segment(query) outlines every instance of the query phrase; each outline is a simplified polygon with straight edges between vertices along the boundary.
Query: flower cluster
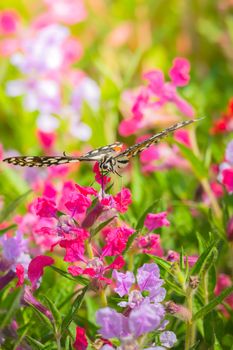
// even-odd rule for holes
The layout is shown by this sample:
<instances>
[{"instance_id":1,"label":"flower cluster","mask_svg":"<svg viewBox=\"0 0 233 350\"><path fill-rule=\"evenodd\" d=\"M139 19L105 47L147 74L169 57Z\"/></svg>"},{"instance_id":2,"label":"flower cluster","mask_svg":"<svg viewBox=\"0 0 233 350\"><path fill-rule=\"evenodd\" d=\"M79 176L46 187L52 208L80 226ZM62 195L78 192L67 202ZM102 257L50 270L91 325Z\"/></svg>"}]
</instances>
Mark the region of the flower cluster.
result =
<instances>
[{"instance_id":1,"label":"flower cluster","mask_svg":"<svg viewBox=\"0 0 233 350\"><path fill-rule=\"evenodd\" d=\"M66 119L66 123L69 127L69 132L72 136L81 140L90 139L91 131L90 127L81 121L81 112L82 104L85 100L93 109L98 109L100 93L97 84L83 72L73 67L73 63L79 62L84 50L79 40L71 35L71 31L66 25L72 25L84 20L87 15L82 0L72 0L68 2L59 0L55 8L52 1L45 1L45 12L41 14L32 22L30 26L25 28L21 22L19 16L13 11L1 11L0 16L4 38L1 42L1 51L10 57L10 61L20 72L22 78L7 82L6 89L7 95L11 97L23 96L24 109L30 112L36 111L38 115L37 119L38 137L45 149L54 142L55 137L54 133L62 120L58 116ZM64 102L63 95L67 89L71 91L70 96Z\"/></svg>"},{"instance_id":2,"label":"flower cluster","mask_svg":"<svg viewBox=\"0 0 233 350\"><path fill-rule=\"evenodd\" d=\"M153 264L145 264L138 269L136 279L132 272L128 271L124 274L113 270L113 276L116 282L115 292L121 297L128 295L128 301L123 301L117 304L126 309L123 313L116 312L114 309L107 307L99 310L96 315L97 323L102 327L99 331L102 336L107 339L116 338L120 339L120 349L126 346L130 346L136 348L146 348L141 336L153 331L156 332L155 340L149 349L157 349L172 348L177 339L173 332L163 331L168 322L164 320L165 316L165 310L161 302L164 300L166 293L165 289L161 287L164 281L160 277L159 269L157 265ZM106 350L114 349L113 345L104 345L102 349ZM137 279L137 285L134 284ZM161 344L163 347L157 346Z\"/></svg>"},{"instance_id":3,"label":"flower cluster","mask_svg":"<svg viewBox=\"0 0 233 350\"><path fill-rule=\"evenodd\" d=\"M158 113L160 118L161 109L168 103L172 103L184 114L190 117L194 116L194 112L192 106L182 98L179 95L177 91L177 87L181 87L187 85L189 81L190 64L185 58L176 58L173 63L173 65L169 72L171 82L165 82L164 76L162 70L154 70L143 73L143 78L147 81L147 85L140 88L138 93L128 93L127 98L131 106L130 117L122 121L119 127L119 133L124 136L127 136L136 133L139 129L151 127L155 125L157 119L155 114Z\"/></svg>"}]
</instances>

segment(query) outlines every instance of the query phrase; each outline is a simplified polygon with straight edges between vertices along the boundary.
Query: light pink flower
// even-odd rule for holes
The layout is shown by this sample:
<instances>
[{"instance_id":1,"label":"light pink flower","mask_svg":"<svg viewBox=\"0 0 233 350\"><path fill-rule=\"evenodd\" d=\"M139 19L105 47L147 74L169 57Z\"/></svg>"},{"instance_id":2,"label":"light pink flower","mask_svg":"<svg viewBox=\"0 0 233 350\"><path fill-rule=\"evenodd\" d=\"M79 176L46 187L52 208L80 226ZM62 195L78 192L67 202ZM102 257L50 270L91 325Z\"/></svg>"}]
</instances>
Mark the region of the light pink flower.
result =
<instances>
[{"instance_id":1,"label":"light pink flower","mask_svg":"<svg viewBox=\"0 0 233 350\"><path fill-rule=\"evenodd\" d=\"M52 0L44 0L44 2L48 7L49 16L51 16L54 21L62 22L66 24L71 25L78 23L82 21L86 18L87 15L86 10L84 4L82 0L58 0L55 2Z\"/></svg>"},{"instance_id":2,"label":"light pink flower","mask_svg":"<svg viewBox=\"0 0 233 350\"><path fill-rule=\"evenodd\" d=\"M167 212L162 212L155 214L151 213L147 214L144 224L146 228L147 227L148 230L151 231L158 228L165 226L170 226L170 222L167 219Z\"/></svg>"}]
</instances>

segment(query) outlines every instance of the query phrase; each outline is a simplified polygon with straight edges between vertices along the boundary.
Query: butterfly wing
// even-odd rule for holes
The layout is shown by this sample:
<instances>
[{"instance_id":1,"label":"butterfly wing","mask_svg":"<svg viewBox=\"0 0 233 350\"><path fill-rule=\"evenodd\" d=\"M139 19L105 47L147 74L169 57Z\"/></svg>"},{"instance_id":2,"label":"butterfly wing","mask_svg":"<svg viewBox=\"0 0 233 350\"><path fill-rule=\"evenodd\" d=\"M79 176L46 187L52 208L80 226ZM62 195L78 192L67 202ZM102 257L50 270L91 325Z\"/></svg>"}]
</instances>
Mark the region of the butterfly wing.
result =
<instances>
[{"instance_id":1,"label":"butterfly wing","mask_svg":"<svg viewBox=\"0 0 233 350\"><path fill-rule=\"evenodd\" d=\"M118 153L122 150L123 144L119 142L115 142L115 143L98 148L91 151L87 153L81 157L81 160L94 161L100 161L104 158L107 157L112 156Z\"/></svg>"},{"instance_id":2,"label":"butterfly wing","mask_svg":"<svg viewBox=\"0 0 233 350\"><path fill-rule=\"evenodd\" d=\"M10 157L3 160L5 162L15 165L33 167L46 167L59 165L67 163L71 163L80 161L80 158L76 157L62 156L20 156L16 157Z\"/></svg>"},{"instance_id":3,"label":"butterfly wing","mask_svg":"<svg viewBox=\"0 0 233 350\"><path fill-rule=\"evenodd\" d=\"M116 153L119 148L121 150L122 144L118 142L116 143L93 150L80 157L72 157L64 155L62 156L22 156L10 157L3 160L5 162L15 165L33 167L44 167L55 166L68 163L73 163L81 161L100 161L104 157Z\"/></svg>"},{"instance_id":4,"label":"butterfly wing","mask_svg":"<svg viewBox=\"0 0 233 350\"><path fill-rule=\"evenodd\" d=\"M160 132L145 140L130 147L116 155L114 158L118 166L118 168L122 168L124 166L128 163L130 158L135 156L144 150L150 147L150 146L159 142L169 134L173 132L178 129L182 128L196 121L201 120L199 119L194 119L186 121L180 122L169 127Z\"/></svg>"}]
</instances>

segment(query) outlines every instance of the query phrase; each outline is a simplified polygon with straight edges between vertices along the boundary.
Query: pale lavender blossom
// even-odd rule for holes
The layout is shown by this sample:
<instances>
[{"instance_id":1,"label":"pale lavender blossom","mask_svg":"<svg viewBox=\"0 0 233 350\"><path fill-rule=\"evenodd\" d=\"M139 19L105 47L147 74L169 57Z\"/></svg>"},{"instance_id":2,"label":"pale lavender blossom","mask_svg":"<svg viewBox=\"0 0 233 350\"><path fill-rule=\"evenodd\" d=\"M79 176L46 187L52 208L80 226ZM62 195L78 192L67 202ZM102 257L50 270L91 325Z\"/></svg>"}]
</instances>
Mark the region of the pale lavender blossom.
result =
<instances>
[{"instance_id":1,"label":"pale lavender blossom","mask_svg":"<svg viewBox=\"0 0 233 350\"><path fill-rule=\"evenodd\" d=\"M129 271L128 271L125 273L118 272L117 270L114 270L112 275L115 280L116 278L117 284L117 285L115 289L114 289L121 297L129 293L129 291L132 285L135 281L135 278L133 273Z\"/></svg>"},{"instance_id":2,"label":"pale lavender blossom","mask_svg":"<svg viewBox=\"0 0 233 350\"><path fill-rule=\"evenodd\" d=\"M164 282L160 277L159 267L153 263L151 264L145 264L140 268L138 269L136 279L137 279L138 289L131 290L135 279L132 272L121 273L114 270L113 273L113 278L116 278L117 284L115 290L121 297L129 293L128 303L127 301L123 301L118 304L119 306L124 307L128 306L131 308L138 306L142 303L157 303L163 301L165 297L166 293L165 289L161 287ZM143 291L149 291L149 296L143 297L141 293Z\"/></svg>"},{"instance_id":3,"label":"pale lavender blossom","mask_svg":"<svg viewBox=\"0 0 233 350\"><path fill-rule=\"evenodd\" d=\"M7 262L8 268L9 266L11 270L15 272L16 265L19 263L24 266L24 267L26 271L31 259L28 253L27 242L23 237L22 233L18 230L15 237L9 237L5 234L4 236L0 238L0 243L2 246L2 258L5 263Z\"/></svg>"},{"instance_id":4,"label":"pale lavender blossom","mask_svg":"<svg viewBox=\"0 0 233 350\"><path fill-rule=\"evenodd\" d=\"M142 335L157 329L160 325L165 315L164 307L160 304L143 304L136 308L131 311L128 317L125 316L108 307L101 309L97 312L96 317L97 323L102 327L99 331L102 336L107 339L114 338L118 338L121 340L132 335L135 339Z\"/></svg>"},{"instance_id":5,"label":"pale lavender blossom","mask_svg":"<svg viewBox=\"0 0 233 350\"><path fill-rule=\"evenodd\" d=\"M23 103L26 110L31 112L38 111L45 114L59 113L61 105L60 87L57 81L47 78L38 77L34 76L35 77L28 77L23 80L16 80L7 82L6 91L7 95L13 97L24 96Z\"/></svg>"},{"instance_id":6,"label":"pale lavender blossom","mask_svg":"<svg viewBox=\"0 0 233 350\"><path fill-rule=\"evenodd\" d=\"M21 72L27 74L42 73L46 73L49 71L57 71L61 69L64 62L64 41L68 38L70 34L69 29L64 26L57 24L52 24L45 27L36 32L36 35L33 35L25 39L22 43L23 47L22 53L18 53L14 54L11 58L11 63L21 70Z\"/></svg>"},{"instance_id":7,"label":"pale lavender blossom","mask_svg":"<svg viewBox=\"0 0 233 350\"><path fill-rule=\"evenodd\" d=\"M83 102L86 102L93 110L97 110L99 108L100 98L100 89L96 82L90 78L88 77L83 77L81 81L74 90L72 97L71 105L77 112L80 111L82 106Z\"/></svg>"},{"instance_id":8,"label":"pale lavender blossom","mask_svg":"<svg viewBox=\"0 0 233 350\"><path fill-rule=\"evenodd\" d=\"M177 339L175 333L170 331L166 331L160 334L160 338L161 344L167 348L172 348L177 341Z\"/></svg>"},{"instance_id":9,"label":"pale lavender blossom","mask_svg":"<svg viewBox=\"0 0 233 350\"><path fill-rule=\"evenodd\" d=\"M233 166L233 140L229 142L226 148L225 157L226 161L231 165Z\"/></svg>"}]
</instances>

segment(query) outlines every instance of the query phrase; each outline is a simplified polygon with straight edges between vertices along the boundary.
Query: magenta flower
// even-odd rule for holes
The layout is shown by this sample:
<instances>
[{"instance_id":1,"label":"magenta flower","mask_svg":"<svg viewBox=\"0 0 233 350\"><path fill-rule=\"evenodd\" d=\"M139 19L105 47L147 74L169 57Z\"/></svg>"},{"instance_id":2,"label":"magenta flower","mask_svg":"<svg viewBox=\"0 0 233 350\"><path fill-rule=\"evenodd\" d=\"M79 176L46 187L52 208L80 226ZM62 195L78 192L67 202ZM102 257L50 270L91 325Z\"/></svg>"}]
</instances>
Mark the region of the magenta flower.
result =
<instances>
[{"instance_id":1,"label":"magenta flower","mask_svg":"<svg viewBox=\"0 0 233 350\"><path fill-rule=\"evenodd\" d=\"M55 217L57 210L56 205L55 207L55 202L46 198L39 198L41 197L37 198L33 205L33 209L36 215L37 215L43 218L48 218Z\"/></svg>"},{"instance_id":2,"label":"magenta flower","mask_svg":"<svg viewBox=\"0 0 233 350\"><path fill-rule=\"evenodd\" d=\"M155 214L151 213L147 214L144 224L146 228L150 231L154 231L152 230L165 226L170 226L170 222L167 219L167 212L162 212Z\"/></svg>"},{"instance_id":3,"label":"magenta flower","mask_svg":"<svg viewBox=\"0 0 233 350\"><path fill-rule=\"evenodd\" d=\"M155 112L160 113L159 110L168 103L172 103L184 114L190 117L193 117L194 111L191 105L178 94L176 87L188 85L189 79L190 63L185 59L181 58L177 58L173 61L173 65L169 73L171 80L170 82L165 82L164 76L163 72L157 69L144 73L143 78L147 81L147 85L140 88L139 92L132 104L131 115L128 119L122 121L119 127L119 133L124 136L128 136L136 132L138 129L148 127L154 126L156 120L154 114ZM153 110L153 117L148 117Z\"/></svg>"},{"instance_id":4,"label":"magenta flower","mask_svg":"<svg viewBox=\"0 0 233 350\"><path fill-rule=\"evenodd\" d=\"M190 64L188 60L187 59L176 57L173 61L173 65L169 72L169 75L173 83L177 86L184 86L188 84L190 79L190 74L189 76L190 68Z\"/></svg>"},{"instance_id":5,"label":"magenta flower","mask_svg":"<svg viewBox=\"0 0 233 350\"><path fill-rule=\"evenodd\" d=\"M233 193L233 141L232 141L228 143L225 154L225 162L221 163L219 167L219 170L218 179L225 187L228 193Z\"/></svg>"},{"instance_id":6,"label":"magenta flower","mask_svg":"<svg viewBox=\"0 0 233 350\"><path fill-rule=\"evenodd\" d=\"M86 350L87 346L88 348L88 343L85 331L85 329L81 327L77 326L76 329L76 336L75 341L73 345L75 350Z\"/></svg>"},{"instance_id":7,"label":"magenta flower","mask_svg":"<svg viewBox=\"0 0 233 350\"><path fill-rule=\"evenodd\" d=\"M160 235L156 234L148 234L138 238L137 243L137 247L141 249L142 249L143 253L150 254L162 257L164 253L162 248L161 245L160 239Z\"/></svg>"},{"instance_id":8,"label":"magenta flower","mask_svg":"<svg viewBox=\"0 0 233 350\"><path fill-rule=\"evenodd\" d=\"M0 12L0 35L7 35L16 33L16 32L18 28L19 21L19 17L18 13L14 10L3 10L1 11Z\"/></svg>"},{"instance_id":9,"label":"magenta flower","mask_svg":"<svg viewBox=\"0 0 233 350\"><path fill-rule=\"evenodd\" d=\"M122 226L124 227L114 227L116 228L109 227L104 230L106 236L106 240L107 244L103 247L102 251L102 255L105 256L109 256L120 255L126 247L127 242L130 235L132 235L135 231L134 229L126 227Z\"/></svg>"},{"instance_id":10,"label":"magenta flower","mask_svg":"<svg viewBox=\"0 0 233 350\"><path fill-rule=\"evenodd\" d=\"M28 277L32 285L32 288L33 290L37 288L37 284L40 278L43 274L43 271L46 266L49 266L53 264L55 260L48 256L46 256L40 255L42 256L38 256L31 260L31 261L28 268Z\"/></svg>"}]
</instances>

